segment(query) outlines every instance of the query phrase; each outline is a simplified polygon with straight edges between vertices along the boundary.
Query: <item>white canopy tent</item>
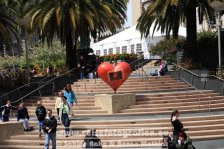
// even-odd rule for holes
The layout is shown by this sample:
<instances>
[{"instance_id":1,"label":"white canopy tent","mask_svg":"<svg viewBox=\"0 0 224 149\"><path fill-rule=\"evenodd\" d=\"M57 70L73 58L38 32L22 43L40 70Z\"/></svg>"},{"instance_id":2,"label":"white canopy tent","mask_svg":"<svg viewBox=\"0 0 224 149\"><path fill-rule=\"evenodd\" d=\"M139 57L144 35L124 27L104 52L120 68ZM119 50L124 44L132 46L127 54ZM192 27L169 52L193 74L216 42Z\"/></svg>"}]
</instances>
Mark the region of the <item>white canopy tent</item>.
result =
<instances>
[{"instance_id":1,"label":"white canopy tent","mask_svg":"<svg viewBox=\"0 0 224 149\"><path fill-rule=\"evenodd\" d=\"M144 58L148 59L152 59L159 58L158 56L155 57L151 55L150 54L149 52L151 47L161 40L164 39L165 34L161 34L160 30L154 32L153 37L152 36L153 30L153 26L150 30L150 36L147 37L149 38L141 38L141 34L137 29L136 31L136 26L134 26L114 35L99 42L95 43L90 46L94 51L95 54L101 56L110 54L123 53L137 53L141 51L144 55ZM179 36L182 36L186 37L186 28L180 26L179 31Z\"/></svg>"}]
</instances>

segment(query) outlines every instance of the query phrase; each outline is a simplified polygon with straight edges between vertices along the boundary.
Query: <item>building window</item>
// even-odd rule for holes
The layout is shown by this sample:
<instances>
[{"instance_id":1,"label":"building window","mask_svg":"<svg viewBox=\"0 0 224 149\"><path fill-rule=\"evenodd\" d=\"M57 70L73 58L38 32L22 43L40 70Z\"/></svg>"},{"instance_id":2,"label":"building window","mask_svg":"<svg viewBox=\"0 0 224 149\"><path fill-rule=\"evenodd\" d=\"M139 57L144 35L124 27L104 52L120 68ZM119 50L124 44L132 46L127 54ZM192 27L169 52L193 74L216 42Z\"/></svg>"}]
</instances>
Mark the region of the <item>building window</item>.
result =
<instances>
[{"instance_id":1,"label":"building window","mask_svg":"<svg viewBox=\"0 0 224 149\"><path fill-rule=\"evenodd\" d=\"M135 46L134 44L132 45L131 46L131 53L134 54L135 52L135 48L134 50Z\"/></svg>"},{"instance_id":2,"label":"building window","mask_svg":"<svg viewBox=\"0 0 224 149\"><path fill-rule=\"evenodd\" d=\"M109 51L109 55L112 54L113 54L113 48L110 48Z\"/></svg>"},{"instance_id":3,"label":"building window","mask_svg":"<svg viewBox=\"0 0 224 149\"><path fill-rule=\"evenodd\" d=\"M116 54L120 54L120 47L117 47L116 50Z\"/></svg>"},{"instance_id":4,"label":"building window","mask_svg":"<svg viewBox=\"0 0 224 149\"><path fill-rule=\"evenodd\" d=\"M107 49L104 49L104 55L107 55Z\"/></svg>"},{"instance_id":5,"label":"building window","mask_svg":"<svg viewBox=\"0 0 224 149\"><path fill-rule=\"evenodd\" d=\"M143 51L142 50L142 44L137 44L136 49L136 53Z\"/></svg>"},{"instance_id":6,"label":"building window","mask_svg":"<svg viewBox=\"0 0 224 149\"><path fill-rule=\"evenodd\" d=\"M122 53L127 53L127 46L122 46Z\"/></svg>"},{"instance_id":7,"label":"building window","mask_svg":"<svg viewBox=\"0 0 224 149\"><path fill-rule=\"evenodd\" d=\"M150 44L150 49L154 48L156 46L154 44Z\"/></svg>"},{"instance_id":8,"label":"building window","mask_svg":"<svg viewBox=\"0 0 224 149\"><path fill-rule=\"evenodd\" d=\"M100 56L100 50L96 50L96 55L99 56Z\"/></svg>"}]
</instances>

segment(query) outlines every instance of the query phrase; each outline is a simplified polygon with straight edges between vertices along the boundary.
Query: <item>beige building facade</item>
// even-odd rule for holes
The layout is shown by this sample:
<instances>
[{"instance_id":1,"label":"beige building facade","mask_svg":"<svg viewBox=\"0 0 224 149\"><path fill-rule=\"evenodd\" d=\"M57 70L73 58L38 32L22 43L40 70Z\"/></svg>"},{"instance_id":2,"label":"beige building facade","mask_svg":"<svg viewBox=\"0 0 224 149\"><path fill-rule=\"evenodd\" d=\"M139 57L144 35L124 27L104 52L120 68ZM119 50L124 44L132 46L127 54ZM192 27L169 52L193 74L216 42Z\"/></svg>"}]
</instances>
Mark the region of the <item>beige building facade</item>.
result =
<instances>
[{"instance_id":1,"label":"beige building facade","mask_svg":"<svg viewBox=\"0 0 224 149\"><path fill-rule=\"evenodd\" d=\"M130 0L131 4L131 15L132 13L131 18L131 26L132 26L136 25L139 17L140 17L142 11L141 8L142 10L142 5L141 0Z\"/></svg>"}]
</instances>

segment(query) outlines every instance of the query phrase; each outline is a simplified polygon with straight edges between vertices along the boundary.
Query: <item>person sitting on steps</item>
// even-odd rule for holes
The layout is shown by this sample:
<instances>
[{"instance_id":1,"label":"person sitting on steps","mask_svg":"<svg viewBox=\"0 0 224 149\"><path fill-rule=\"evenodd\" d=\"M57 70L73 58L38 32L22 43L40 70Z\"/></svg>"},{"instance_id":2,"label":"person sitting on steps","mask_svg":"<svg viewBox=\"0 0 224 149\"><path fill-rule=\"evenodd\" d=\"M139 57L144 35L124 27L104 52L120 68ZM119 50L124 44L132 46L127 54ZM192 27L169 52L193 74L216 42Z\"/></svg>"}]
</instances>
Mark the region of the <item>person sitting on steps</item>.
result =
<instances>
[{"instance_id":1,"label":"person sitting on steps","mask_svg":"<svg viewBox=\"0 0 224 149\"><path fill-rule=\"evenodd\" d=\"M91 129L90 133L85 136L84 141L82 147L84 149L101 148L102 148L102 144L100 139L96 136L96 129Z\"/></svg>"},{"instance_id":2,"label":"person sitting on steps","mask_svg":"<svg viewBox=\"0 0 224 149\"><path fill-rule=\"evenodd\" d=\"M23 124L24 130L25 131L30 131L29 120L30 117L29 116L27 108L24 106L24 103L20 103L18 112L17 113L17 121L21 122Z\"/></svg>"}]
</instances>

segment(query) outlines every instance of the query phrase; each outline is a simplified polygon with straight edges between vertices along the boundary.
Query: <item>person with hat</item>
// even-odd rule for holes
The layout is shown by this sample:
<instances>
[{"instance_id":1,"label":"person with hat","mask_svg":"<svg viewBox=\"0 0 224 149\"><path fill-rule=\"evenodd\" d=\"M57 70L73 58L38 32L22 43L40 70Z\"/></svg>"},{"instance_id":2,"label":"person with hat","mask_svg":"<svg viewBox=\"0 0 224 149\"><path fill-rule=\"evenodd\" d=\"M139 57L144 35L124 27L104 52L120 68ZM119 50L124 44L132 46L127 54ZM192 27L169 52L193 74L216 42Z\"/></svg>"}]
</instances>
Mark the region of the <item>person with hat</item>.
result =
<instances>
[{"instance_id":1,"label":"person with hat","mask_svg":"<svg viewBox=\"0 0 224 149\"><path fill-rule=\"evenodd\" d=\"M178 144L179 144L177 148L180 149L195 149L195 148L192 144L191 138L190 140L189 138L185 132L181 132L180 134L179 132L179 137Z\"/></svg>"},{"instance_id":2,"label":"person with hat","mask_svg":"<svg viewBox=\"0 0 224 149\"><path fill-rule=\"evenodd\" d=\"M101 140L96 136L96 128L95 130L94 128L90 130L90 133L85 136L84 140L83 145L82 144L83 149L87 149L98 148L102 148Z\"/></svg>"}]
</instances>

